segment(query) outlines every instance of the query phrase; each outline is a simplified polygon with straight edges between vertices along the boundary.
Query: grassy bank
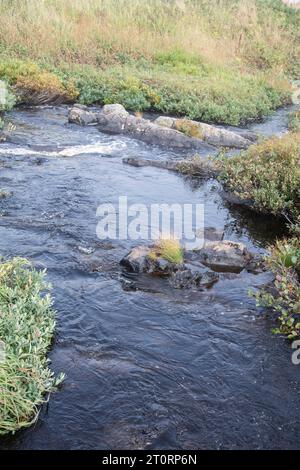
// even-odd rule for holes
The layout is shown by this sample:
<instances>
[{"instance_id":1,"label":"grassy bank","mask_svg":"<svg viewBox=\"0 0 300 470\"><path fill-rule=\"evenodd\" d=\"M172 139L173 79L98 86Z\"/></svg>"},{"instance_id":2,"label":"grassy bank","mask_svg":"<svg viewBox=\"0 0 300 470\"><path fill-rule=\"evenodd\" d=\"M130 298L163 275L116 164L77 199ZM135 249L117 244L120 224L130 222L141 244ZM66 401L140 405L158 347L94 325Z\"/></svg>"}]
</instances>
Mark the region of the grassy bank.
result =
<instances>
[{"instance_id":1,"label":"grassy bank","mask_svg":"<svg viewBox=\"0 0 300 470\"><path fill-rule=\"evenodd\" d=\"M253 146L239 155L229 159L227 158L222 159L221 166L222 168L221 179L226 188L237 196L242 200L251 202L255 210L259 212L268 213L278 216L285 217L289 220L296 220L300 215L300 133L289 133L282 137L275 137Z\"/></svg>"},{"instance_id":2,"label":"grassy bank","mask_svg":"<svg viewBox=\"0 0 300 470\"><path fill-rule=\"evenodd\" d=\"M256 294L257 303L272 310L275 314L278 321L278 327L274 331L292 338L300 336L300 209L300 134L296 132L288 134L281 138L273 138L251 147L246 151L230 159L222 159L219 164L222 168L221 179L226 188L237 196L240 200L252 202L252 207L259 212L284 217L290 228L291 238L277 241L274 246L270 247L269 255L266 259L267 266L274 274L274 283Z\"/></svg>"},{"instance_id":3,"label":"grassy bank","mask_svg":"<svg viewBox=\"0 0 300 470\"><path fill-rule=\"evenodd\" d=\"M137 111L153 110L163 113L182 115L190 118L221 123L239 124L251 119L257 119L289 100L290 90L287 77L300 78L300 13L285 6L280 0L167 0L153 0L149 2L142 0L46 0L8 1L0 0L0 13L2 20L0 32L0 77L11 83L20 102L34 103L79 101L86 104L119 102L129 109Z\"/></svg>"},{"instance_id":4,"label":"grassy bank","mask_svg":"<svg viewBox=\"0 0 300 470\"><path fill-rule=\"evenodd\" d=\"M54 313L52 309L52 301L49 295L43 295L49 286L45 283L45 275L30 268L25 260L17 259L0 264L0 435L16 431L32 424L37 418L41 404L47 399L47 395L56 388L62 377L55 379L50 369L46 355L51 344L55 326Z\"/></svg>"}]
</instances>

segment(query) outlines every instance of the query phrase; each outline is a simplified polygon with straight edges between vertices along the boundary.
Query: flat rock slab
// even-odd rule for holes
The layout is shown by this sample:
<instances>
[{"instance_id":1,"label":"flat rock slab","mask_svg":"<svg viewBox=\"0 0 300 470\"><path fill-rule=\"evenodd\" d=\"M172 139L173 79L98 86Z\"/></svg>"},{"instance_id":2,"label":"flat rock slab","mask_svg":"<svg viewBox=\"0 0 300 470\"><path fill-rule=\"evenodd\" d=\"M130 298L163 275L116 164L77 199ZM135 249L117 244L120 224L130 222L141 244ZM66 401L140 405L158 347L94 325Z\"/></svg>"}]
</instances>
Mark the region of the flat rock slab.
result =
<instances>
[{"instance_id":1,"label":"flat rock slab","mask_svg":"<svg viewBox=\"0 0 300 470\"><path fill-rule=\"evenodd\" d=\"M153 167L173 171L187 175L192 176L196 176L200 178L208 178L217 177L219 173L213 165L208 158L197 159L197 163L193 159L187 158L184 160L156 160L148 159L137 157L126 157L121 160L125 164L139 168L140 167Z\"/></svg>"},{"instance_id":2,"label":"flat rock slab","mask_svg":"<svg viewBox=\"0 0 300 470\"><path fill-rule=\"evenodd\" d=\"M251 145L255 139L255 134L247 132L243 134L204 123L187 119L182 119L160 116L153 122L163 127L180 130L186 128L186 130L199 135L199 138L211 145L231 148L246 149Z\"/></svg>"}]
</instances>

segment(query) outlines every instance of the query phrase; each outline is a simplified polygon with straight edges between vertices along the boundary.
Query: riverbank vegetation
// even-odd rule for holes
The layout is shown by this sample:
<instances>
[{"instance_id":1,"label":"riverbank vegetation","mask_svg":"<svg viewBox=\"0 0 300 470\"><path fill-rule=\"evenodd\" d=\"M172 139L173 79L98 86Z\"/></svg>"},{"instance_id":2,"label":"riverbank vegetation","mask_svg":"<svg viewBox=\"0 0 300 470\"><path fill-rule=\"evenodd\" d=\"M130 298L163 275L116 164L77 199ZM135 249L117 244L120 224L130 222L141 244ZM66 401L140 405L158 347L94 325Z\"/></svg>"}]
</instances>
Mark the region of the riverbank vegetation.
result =
<instances>
[{"instance_id":1,"label":"riverbank vegetation","mask_svg":"<svg viewBox=\"0 0 300 470\"><path fill-rule=\"evenodd\" d=\"M298 78L300 73L300 13L287 7L279 0L154 0L147 2L140 0L48 0L42 1L0 0L1 27L0 32L0 78L4 78L13 88L19 102L34 103L79 101L85 104L118 102L135 111L153 110L162 113L180 115L199 120L238 125L250 119L257 119L290 100L290 88L287 78Z\"/></svg>"},{"instance_id":2,"label":"riverbank vegetation","mask_svg":"<svg viewBox=\"0 0 300 470\"><path fill-rule=\"evenodd\" d=\"M249 147L249 149L232 158L223 158L221 164L222 170L220 178L226 188L244 202L254 207L256 211L275 215L285 217L289 220L295 220L300 214L300 133L289 133L281 137L275 137Z\"/></svg>"},{"instance_id":3,"label":"riverbank vegetation","mask_svg":"<svg viewBox=\"0 0 300 470\"><path fill-rule=\"evenodd\" d=\"M299 237L295 238L279 241L271 248L270 254L266 259L267 266L274 274L275 279L274 285L270 290L270 287L263 289L255 295L258 305L272 309L275 313L277 317L279 326L273 330L275 333L285 335L290 339L294 339L300 336L300 242Z\"/></svg>"},{"instance_id":4,"label":"riverbank vegetation","mask_svg":"<svg viewBox=\"0 0 300 470\"><path fill-rule=\"evenodd\" d=\"M0 264L0 405L0 431L1 435L21 429L30 425L36 421L41 406L47 399L47 395L54 390L63 378L62 376L55 378L49 367L49 362L46 356L52 341L55 325L55 321L51 296L45 293L49 287L45 280L45 273L32 269L24 259L14 259Z\"/></svg>"},{"instance_id":5,"label":"riverbank vegetation","mask_svg":"<svg viewBox=\"0 0 300 470\"><path fill-rule=\"evenodd\" d=\"M289 130L292 132L300 132L300 110L298 110L293 112L289 115L288 124Z\"/></svg>"},{"instance_id":6,"label":"riverbank vegetation","mask_svg":"<svg viewBox=\"0 0 300 470\"><path fill-rule=\"evenodd\" d=\"M289 133L281 137L271 138L251 147L246 151L230 159L222 158L218 166L222 168L220 178L227 189L245 203L257 211L281 217L287 221L291 232L291 238L278 241L274 246L270 247L270 252L266 259L266 265L274 274L274 284L260 291L255 295L258 305L270 308L276 315L279 326L274 331L292 338L300 336L300 208L300 133Z\"/></svg>"}]
</instances>

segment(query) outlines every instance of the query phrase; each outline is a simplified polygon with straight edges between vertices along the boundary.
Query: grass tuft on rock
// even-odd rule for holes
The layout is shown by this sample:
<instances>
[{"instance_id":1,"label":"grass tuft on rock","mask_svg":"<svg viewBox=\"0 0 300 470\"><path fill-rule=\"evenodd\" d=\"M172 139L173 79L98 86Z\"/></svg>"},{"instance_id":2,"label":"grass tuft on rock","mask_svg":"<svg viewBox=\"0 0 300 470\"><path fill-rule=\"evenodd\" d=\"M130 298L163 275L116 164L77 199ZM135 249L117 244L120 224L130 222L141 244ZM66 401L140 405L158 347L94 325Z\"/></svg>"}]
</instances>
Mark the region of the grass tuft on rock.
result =
<instances>
[{"instance_id":1,"label":"grass tuft on rock","mask_svg":"<svg viewBox=\"0 0 300 470\"><path fill-rule=\"evenodd\" d=\"M162 258L167 261L171 263L179 264L183 263L183 251L178 240L172 239L162 239L157 241L154 246L150 255L153 259Z\"/></svg>"},{"instance_id":2,"label":"grass tuft on rock","mask_svg":"<svg viewBox=\"0 0 300 470\"><path fill-rule=\"evenodd\" d=\"M50 287L45 280L45 272L39 272L32 268L25 259L16 258L0 264L0 342L1 346L0 357L0 434L13 433L34 423L38 418L40 407L47 399L47 395L54 390L63 379L63 374L56 378L49 368L47 353L51 345L55 326L55 316L52 307L52 299L49 293L45 293Z\"/></svg>"}]
</instances>

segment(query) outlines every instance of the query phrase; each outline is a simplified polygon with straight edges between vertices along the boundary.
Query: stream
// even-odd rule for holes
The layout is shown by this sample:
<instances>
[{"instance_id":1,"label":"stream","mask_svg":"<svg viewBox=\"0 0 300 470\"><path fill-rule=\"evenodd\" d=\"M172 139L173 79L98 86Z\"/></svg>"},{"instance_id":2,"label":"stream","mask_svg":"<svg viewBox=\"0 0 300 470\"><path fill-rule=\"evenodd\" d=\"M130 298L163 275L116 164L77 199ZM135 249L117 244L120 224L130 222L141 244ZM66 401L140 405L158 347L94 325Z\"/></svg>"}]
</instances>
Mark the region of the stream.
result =
<instances>
[{"instance_id":1,"label":"stream","mask_svg":"<svg viewBox=\"0 0 300 470\"><path fill-rule=\"evenodd\" d=\"M52 284L57 314L57 333L50 355L52 368L56 373L65 372L67 376L62 388L50 397L49 403L42 408L38 422L31 428L0 440L0 449L300 449L300 367L291 363L292 350L289 341L270 333L275 321L255 307L255 301L246 294L270 280L270 274L243 274L223 279L210 289L200 292L176 290L154 281L134 292L126 290L120 279L119 261L138 241L100 241L96 235L96 209L102 203L118 204L119 195L127 195L129 203L205 203L205 226L225 230L225 239L243 242L250 250L264 254L269 243L284 233L278 222L229 204L222 199L217 182L198 180L153 167L135 168L122 163L123 157L141 157L150 159L183 158L179 155L121 136L103 135L94 127L81 127L67 123L67 106L22 109L12 112L9 117L16 127L13 136L14 143L0 144L0 188L14 192L10 198L0 200L0 254L6 258L17 256L26 257L39 269L47 268L48 278ZM263 122L248 127L265 135L286 133L288 107Z\"/></svg>"}]
</instances>

